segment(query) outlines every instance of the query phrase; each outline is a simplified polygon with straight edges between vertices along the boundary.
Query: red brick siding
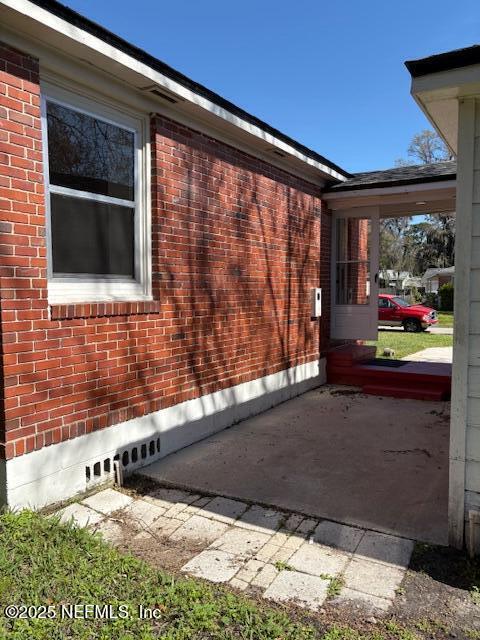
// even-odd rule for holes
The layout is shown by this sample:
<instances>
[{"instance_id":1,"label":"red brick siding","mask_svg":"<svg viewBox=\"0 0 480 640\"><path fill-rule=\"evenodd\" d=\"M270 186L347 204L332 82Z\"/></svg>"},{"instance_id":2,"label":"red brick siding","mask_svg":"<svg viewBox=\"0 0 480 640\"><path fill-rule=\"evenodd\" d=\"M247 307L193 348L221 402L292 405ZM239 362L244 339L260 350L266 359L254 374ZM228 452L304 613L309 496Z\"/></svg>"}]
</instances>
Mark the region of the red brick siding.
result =
<instances>
[{"instance_id":1,"label":"red brick siding","mask_svg":"<svg viewBox=\"0 0 480 640\"><path fill-rule=\"evenodd\" d=\"M2 326L4 388L5 456L9 458L187 400L318 358L320 343L324 349L328 339L329 244L330 216L322 214L318 188L215 140L160 117L152 118L152 240L153 302L48 306L38 78L37 63L30 57L2 47L0 85L1 132L0 167ZM319 323L310 319L310 288L320 284L324 290L324 319Z\"/></svg>"}]
</instances>

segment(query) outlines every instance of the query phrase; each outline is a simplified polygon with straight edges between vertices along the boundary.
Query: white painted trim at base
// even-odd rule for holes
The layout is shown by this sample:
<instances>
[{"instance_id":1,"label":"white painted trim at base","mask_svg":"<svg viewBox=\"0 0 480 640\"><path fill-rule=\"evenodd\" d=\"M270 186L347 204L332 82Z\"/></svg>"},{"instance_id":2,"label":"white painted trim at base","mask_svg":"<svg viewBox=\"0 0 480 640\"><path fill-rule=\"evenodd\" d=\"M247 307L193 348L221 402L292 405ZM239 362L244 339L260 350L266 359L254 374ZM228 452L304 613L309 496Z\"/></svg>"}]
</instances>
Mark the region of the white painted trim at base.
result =
<instances>
[{"instance_id":1,"label":"white painted trim at base","mask_svg":"<svg viewBox=\"0 0 480 640\"><path fill-rule=\"evenodd\" d=\"M142 467L253 415L260 413L284 401L301 394L326 382L325 358L307 363L166 408L153 413L29 453L7 461L0 461L0 496L12 508L38 508L67 499L88 489L95 482L107 479L103 473L104 460L113 460L116 455L122 456L125 451L137 450L137 461L128 465L126 472ZM92 473L95 463L100 463L102 473L96 478L86 482L86 466ZM142 445L146 445L147 451L153 441L156 450L143 459L140 454ZM160 438L160 452L156 448L156 441Z\"/></svg>"}]
</instances>

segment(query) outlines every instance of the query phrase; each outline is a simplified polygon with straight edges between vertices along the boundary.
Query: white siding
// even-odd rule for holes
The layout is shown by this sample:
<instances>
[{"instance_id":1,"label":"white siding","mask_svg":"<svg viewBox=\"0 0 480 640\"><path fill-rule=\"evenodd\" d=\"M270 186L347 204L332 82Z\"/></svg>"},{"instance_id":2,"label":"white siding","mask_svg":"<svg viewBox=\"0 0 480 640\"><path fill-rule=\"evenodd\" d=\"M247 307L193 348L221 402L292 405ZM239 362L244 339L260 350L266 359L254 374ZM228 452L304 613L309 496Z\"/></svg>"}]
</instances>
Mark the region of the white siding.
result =
<instances>
[{"instance_id":1,"label":"white siding","mask_svg":"<svg viewBox=\"0 0 480 640\"><path fill-rule=\"evenodd\" d=\"M473 166L473 197L471 227L470 295L468 303L470 307L468 338L468 381L466 445L465 458L465 506L466 510L480 505L480 138L480 101L476 99L475 114L475 136Z\"/></svg>"}]
</instances>

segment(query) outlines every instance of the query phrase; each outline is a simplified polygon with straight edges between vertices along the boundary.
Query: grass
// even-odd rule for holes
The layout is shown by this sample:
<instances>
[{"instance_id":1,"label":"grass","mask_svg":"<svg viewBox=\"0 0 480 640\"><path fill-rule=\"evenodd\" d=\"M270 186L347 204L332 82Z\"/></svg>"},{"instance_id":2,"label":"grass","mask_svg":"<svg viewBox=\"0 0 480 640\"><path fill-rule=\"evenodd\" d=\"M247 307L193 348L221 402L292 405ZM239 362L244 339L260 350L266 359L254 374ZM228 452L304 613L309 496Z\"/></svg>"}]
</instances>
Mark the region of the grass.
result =
<instances>
[{"instance_id":1,"label":"grass","mask_svg":"<svg viewBox=\"0 0 480 640\"><path fill-rule=\"evenodd\" d=\"M130 555L123 555L86 530L58 524L57 520L26 511L17 514L5 513L0 516L0 638L8 637L14 640L61 640L65 638L111 640L150 640L157 637L166 640L187 640L196 638L272 640L278 638L293 640L305 640L316 637L314 629L291 620L284 612L259 605L252 601L221 588L191 579L178 579L152 568ZM80 604L113 605L115 612L121 604L130 617L110 620L59 619L60 604ZM6 619L4 612L7 604L51 605L58 616L54 619ZM143 620L138 617L139 604L157 610L158 620Z\"/></svg>"},{"instance_id":2,"label":"grass","mask_svg":"<svg viewBox=\"0 0 480 640\"><path fill-rule=\"evenodd\" d=\"M375 342L371 341L366 344L377 346L377 357L382 357L385 348L389 348L395 351L394 359L400 359L406 356L429 347L445 347L452 346L453 342L453 336L449 335L430 334L425 332L413 333L408 333L403 331L387 330L381 330L378 334L378 340Z\"/></svg>"},{"instance_id":3,"label":"grass","mask_svg":"<svg viewBox=\"0 0 480 640\"><path fill-rule=\"evenodd\" d=\"M446 632L447 628L439 621L420 620L411 628L394 619L379 621L370 631L358 630L348 625L310 619L308 623L290 609L275 608L232 592L225 588L192 579L178 578L156 569L131 555L121 553L87 530L60 524L56 518L46 518L29 510L16 513L6 512L0 515L0 639L22 640L206 640L422 640L434 637L437 631ZM419 569L441 571L451 578L458 575L459 586L470 590L471 596L475 599L480 581L480 562L472 561L458 553L425 545L416 545L413 558ZM60 615L62 605L89 605L111 605L113 612L126 612L129 616L109 620L79 617L72 619ZM56 618L8 619L5 614L5 606L12 605L51 606ZM342 587L342 580L326 574L321 577L330 581L328 597L336 596ZM154 619L138 619L139 604L156 612ZM480 636L476 630L464 630L465 635L471 640L480 640ZM438 561L438 553L446 554L445 563ZM289 570L285 562L281 570Z\"/></svg>"},{"instance_id":4,"label":"grass","mask_svg":"<svg viewBox=\"0 0 480 640\"><path fill-rule=\"evenodd\" d=\"M439 311L438 313L438 317L439 323L435 326L453 328L454 324L454 321L453 312L443 311Z\"/></svg>"},{"instance_id":5,"label":"grass","mask_svg":"<svg viewBox=\"0 0 480 640\"><path fill-rule=\"evenodd\" d=\"M279 572L282 571L293 571L293 567L286 562L284 561L275 561L274 566Z\"/></svg>"}]
</instances>

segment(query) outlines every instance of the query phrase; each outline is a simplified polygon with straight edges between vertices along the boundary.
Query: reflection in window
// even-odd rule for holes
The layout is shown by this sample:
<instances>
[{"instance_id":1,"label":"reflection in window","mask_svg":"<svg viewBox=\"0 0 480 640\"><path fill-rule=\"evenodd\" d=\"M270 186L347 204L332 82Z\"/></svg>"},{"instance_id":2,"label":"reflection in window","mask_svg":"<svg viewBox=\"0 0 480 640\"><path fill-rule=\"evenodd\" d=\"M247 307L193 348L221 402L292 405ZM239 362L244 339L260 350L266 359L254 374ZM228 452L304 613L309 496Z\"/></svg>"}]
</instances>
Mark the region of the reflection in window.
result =
<instances>
[{"instance_id":1,"label":"reflection in window","mask_svg":"<svg viewBox=\"0 0 480 640\"><path fill-rule=\"evenodd\" d=\"M61 186L128 200L134 200L134 133L86 114L52 102L47 102L48 143L50 183Z\"/></svg>"},{"instance_id":2,"label":"reflection in window","mask_svg":"<svg viewBox=\"0 0 480 640\"><path fill-rule=\"evenodd\" d=\"M56 194L51 194L51 225L53 268L54 273L74 274L119 275L134 277L134 266L133 243L134 233L132 209L108 203L84 200Z\"/></svg>"},{"instance_id":3,"label":"reflection in window","mask_svg":"<svg viewBox=\"0 0 480 640\"><path fill-rule=\"evenodd\" d=\"M54 276L65 276L122 277L130 280L135 279L135 134L131 131L96 117L51 101L46 102L47 119L52 269Z\"/></svg>"},{"instance_id":4,"label":"reflection in window","mask_svg":"<svg viewBox=\"0 0 480 640\"><path fill-rule=\"evenodd\" d=\"M363 305L369 303L370 295L369 263L370 259L370 220L366 218L339 218L336 222L336 303L348 305Z\"/></svg>"}]
</instances>

